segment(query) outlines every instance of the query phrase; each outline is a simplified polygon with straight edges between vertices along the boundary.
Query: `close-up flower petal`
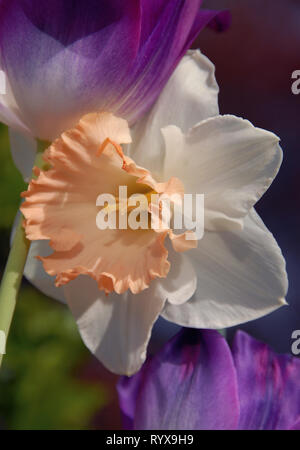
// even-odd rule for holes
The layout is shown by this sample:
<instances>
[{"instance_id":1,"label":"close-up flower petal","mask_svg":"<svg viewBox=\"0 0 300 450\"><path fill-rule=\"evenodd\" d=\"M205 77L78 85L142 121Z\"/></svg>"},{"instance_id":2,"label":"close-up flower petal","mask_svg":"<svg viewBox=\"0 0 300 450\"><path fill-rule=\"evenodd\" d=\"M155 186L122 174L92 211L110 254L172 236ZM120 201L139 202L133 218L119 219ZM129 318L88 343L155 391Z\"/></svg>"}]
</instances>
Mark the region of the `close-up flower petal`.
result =
<instances>
[{"instance_id":1,"label":"close-up flower petal","mask_svg":"<svg viewBox=\"0 0 300 450\"><path fill-rule=\"evenodd\" d=\"M125 416L126 423L132 428L136 429L169 430L214 429L234 429L238 426L239 414L239 407L236 375L230 351L223 337L217 331L198 331L185 329L169 341L160 352L146 362L141 371L131 378L122 377L118 385L121 408Z\"/></svg>"},{"instance_id":2,"label":"close-up flower petal","mask_svg":"<svg viewBox=\"0 0 300 450\"><path fill-rule=\"evenodd\" d=\"M285 297L288 285L284 258L273 236L267 229L254 210L246 217L244 229L230 232L205 232L203 239L199 241L198 247L187 255L192 259L198 278L197 289L191 300L181 305L172 305L167 303L161 316L170 321L187 327L220 329L248 321L267 314L285 305Z\"/></svg>"},{"instance_id":3,"label":"close-up flower petal","mask_svg":"<svg viewBox=\"0 0 300 450\"><path fill-rule=\"evenodd\" d=\"M62 288L68 304L77 322L82 339L90 350L107 368L113 372L131 375L139 370L146 358L147 345L151 335L152 327L160 314L167 298L174 303L187 301L193 294L195 287L195 274L188 261L183 255L171 251L171 269L167 279L158 279L153 282L148 289L140 294L133 294L128 291L121 296L116 294L105 296L103 292L99 291L98 287L94 280L82 276Z\"/></svg>"},{"instance_id":4,"label":"close-up flower petal","mask_svg":"<svg viewBox=\"0 0 300 450\"><path fill-rule=\"evenodd\" d=\"M156 289L156 285L152 284L148 290L141 294L133 294L128 291L121 296L113 293L108 296L99 290L96 282L88 277L81 276L63 288L67 302L76 320L82 339L93 354L112 372L131 375L139 370L146 357L147 345L151 335L152 326L158 317L163 307L165 299Z\"/></svg>"},{"instance_id":5,"label":"close-up flower petal","mask_svg":"<svg viewBox=\"0 0 300 450\"><path fill-rule=\"evenodd\" d=\"M184 136L182 132L178 127L170 126L162 130L164 136L166 153L163 172L164 177L175 176L185 181L185 193L205 193L205 228L211 230L231 229L238 225L243 226L243 219L268 188L276 176L282 161L282 151L279 145L279 138L272 133L256 128L248 121L232 116L227 115L214 117L201 122L195 126ZM180 160L181 164L176 163Z\"/></svg>"},{"instance_id":6,"label":"close-up flower petal","mask_svg":"<svg viewBox=\"0 0 300 450\"><path fill-rule=\"evenodd\" d=\"M241 331L237 331L232 344L232 352L238 380L240 404L241 406L239 424L239 429L249 429L286 430L292 427L296 427L296 423L300 418L300 391L299 387L300 365L300 359L291 356L277 354L266 344L258 341Z\"/></svg>"},{"instance_id":7,"label":"close-up flower petal","mask_svg":"<svg viewBox=\"0 0 300 450\"><path fill-rule=\"evenodd\" d=\"M119 401L125 429L206 430L228 430L232 429L253 430L280 430L299 429L300 404L299 399L300 391L298 382L300 373L300 359L287 355L278 355L265 344L255 340L242 331L237 332L230 347L222 334L212 330L195 330L183 329L176 335L154 356L148 359L140 371L131 378L122 377L118 384Z\"/></svg>"}]
</instances>

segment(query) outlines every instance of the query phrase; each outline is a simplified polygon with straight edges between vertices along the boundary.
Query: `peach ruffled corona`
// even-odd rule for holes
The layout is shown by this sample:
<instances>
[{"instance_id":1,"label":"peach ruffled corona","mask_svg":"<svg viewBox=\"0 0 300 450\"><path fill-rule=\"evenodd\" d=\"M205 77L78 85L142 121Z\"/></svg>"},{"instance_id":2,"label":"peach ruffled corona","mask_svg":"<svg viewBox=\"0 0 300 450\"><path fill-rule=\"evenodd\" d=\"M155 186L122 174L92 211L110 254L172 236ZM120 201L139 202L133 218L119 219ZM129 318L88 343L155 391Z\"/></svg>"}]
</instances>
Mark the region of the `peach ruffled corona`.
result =
<instances>
[{"instance_id":1,"label":"peach ruffled corona","mask_svg":"<svg viewBox=\"0 0 300 450\"><path fill-rule=\"evenodd\" d=\"M157 277L166 277L169 271L168 252L163 244L168 234L176 251L183 251L196 246L196 240L186 240L184 234L176 235L169 229L160 230L148 229L110 229L100 230L96 225L96 218L99 207L95 204L100 193L111 194L117 197L119 186L126 186L130 193L145 194L154 192L162 196L183 195L183 186L180 180L174 177L165 182L156 182L148 170L137 166L132 159L124 155L121 144L129 144L131 140L130 132L126 121L106 112L89 114L83 117L75 128L65 132L46 150L44 158L51 168L46 171L34 170L37 178L31 181L27 191L21 195L26 199L21 208L25 218L24 225L28 240L47 240L54 251L49 257L39 257L42 261L46 272L52 276L56 276L56 286L64 285L82 274L89 275L97 281L99 289L109 293L113 291L120 294L129 289L135 294L147 288L151 280ZM151 204L149 204L149 215L151 215Z\"/></svg>"}]
</instances>

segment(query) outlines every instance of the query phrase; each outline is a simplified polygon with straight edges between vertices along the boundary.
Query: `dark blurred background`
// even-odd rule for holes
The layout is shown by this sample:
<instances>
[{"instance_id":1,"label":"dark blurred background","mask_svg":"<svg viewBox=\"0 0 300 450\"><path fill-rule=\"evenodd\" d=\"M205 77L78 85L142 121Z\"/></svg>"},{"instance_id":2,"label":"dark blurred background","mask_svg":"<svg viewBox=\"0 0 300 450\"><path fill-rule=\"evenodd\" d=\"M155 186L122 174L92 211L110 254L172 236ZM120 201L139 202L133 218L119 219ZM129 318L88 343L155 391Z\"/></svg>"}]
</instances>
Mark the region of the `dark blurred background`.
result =
<instances>
[{"instance_id":1,"label":"dark blurred background","mask_svg":"<svg viewBox=\"0 0 300 450\"><path fill-rule=\"evenodd\" d=\"M229 113L249 119L254 125L274 132L281 137L284 154L283 166L271 188L259 203L258 210L266 224L276 237L286 259L290 282L288 301L290 305L260 320L247 324L244 328L264 340L270 342L276 350L290 352L291 330L300 329L300 279L298 267L300 241L298 233L300 228L299 197L300 187L299 154L300 136L300 97L291 93L291 75L294 70L300 70L300 0L206 0L204 6L214 9L230 9L232 14L232 26L226 33L220 34L208 29L202 32L194 47L199 47L215 63L217 79L220 86L220 113ZM115 387L116 377L109 373L91 356L82 343L72 317L64 306L42 295L24 280L21 290L2 370L0 372L0 429L119 429L121 425ZM19 203L19 193L26 187L10 156L7 129L0 125L0 260L2 273L8 253L10 231Z\"/></svg>"},{"instance_id":2,"label":"dark blurred background","mask_svg":"<svg viewBox=\"0 0 300 450\"><path fill-rule=\"evenodd\" d=\"M271 187L258 204L257 209L265 223L275 236L286 259L289 278L289 291L287 299L290 306L281 309L265 318L250 323L242 328L271 344L277 351L290 352L292 331L300 328L300 276L299 265L300 243L299 233L300 229L300 95L293 95L291 89L293 71L300 69L300 0L208 0L203 3L213 9L230 8L232 15L232 26L225 34L214 34L205 29L196 43L216 66L216 74L220 87L220 105L221 113L229 113L249 119L256 126L272 131L280 137L284 155L283 163L278 175Z\"/></svg>"}]
</instances>

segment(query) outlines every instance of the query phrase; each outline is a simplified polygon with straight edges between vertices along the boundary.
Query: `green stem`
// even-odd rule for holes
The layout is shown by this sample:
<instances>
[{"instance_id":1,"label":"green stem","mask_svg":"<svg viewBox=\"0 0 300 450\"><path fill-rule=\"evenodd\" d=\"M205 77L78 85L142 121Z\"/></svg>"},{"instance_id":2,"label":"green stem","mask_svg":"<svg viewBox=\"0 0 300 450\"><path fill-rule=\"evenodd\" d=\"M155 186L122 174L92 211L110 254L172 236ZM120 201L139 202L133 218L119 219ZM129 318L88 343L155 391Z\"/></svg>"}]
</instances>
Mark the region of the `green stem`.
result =
<instances>
[{"instance_id":1,"label":"green stem","mask_svg":"<svg viewBox=\"0 0 300 450\"><path fill-rule=\"evenodd\" d=\"M23 217L20 213L19 221L14 236L10 251L1 283L0 290L0 331L2 331L1 336L3 333L7 341L7 339L12 321L18 294L22 279L24 269L30 245L30 243L25 236L25 231L22 225L23 221ZM36 155L35 166L42 167L44 163L41 152ZM4 355L0 354L0 368L2 361Z\"/></svg>"},{"instance_id":2,"label":"green stem","mask_svg":"<svg viewBox=\"0 0 300 450\"><path fill-rule=\"evenodd\" d=\"M14 238L7 262L0 289L0 330L4 332L6 340L8 335L14 312L18 293L22 279L24 269L30 244L26 238L24 229L22 226L23 216L21 214ZM3 355L0 353L0 367L2 361Z\"/></svg>"}]
</instances>

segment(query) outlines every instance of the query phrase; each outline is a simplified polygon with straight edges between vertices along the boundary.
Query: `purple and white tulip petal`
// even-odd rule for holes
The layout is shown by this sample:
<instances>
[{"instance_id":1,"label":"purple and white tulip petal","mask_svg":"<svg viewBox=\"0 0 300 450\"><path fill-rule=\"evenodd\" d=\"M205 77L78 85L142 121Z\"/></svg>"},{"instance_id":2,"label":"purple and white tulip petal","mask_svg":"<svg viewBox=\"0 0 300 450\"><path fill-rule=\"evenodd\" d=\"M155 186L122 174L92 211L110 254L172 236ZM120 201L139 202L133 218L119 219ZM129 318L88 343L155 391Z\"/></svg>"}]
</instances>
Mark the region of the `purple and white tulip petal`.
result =
<instances>
[{"instance_id":1,"label":"purple and white tulip petal","mask_svg":"<svg viewBox=\"0 0 300 450\"><path fill-rule=\"evenodd\" d=\"M157 88L160 92L179 61L195 39L199 32L215 18L217 14L216 11L200 10L202 0L197 0L192 2L186 1L170 0L166 2L157 2L165 6L161 9L161 13L151 32L140 49L135 65L132 77L130 81L131 89L129 88L128 100L119 107L120 115L128 118L129 122L134 123L142 113L146 112L154 102L157 96ZM149 0L142 0L142 25L148 21ZM227 27L227 18L223 20L221 15L222 23Z\"/></svg>"},{"instance_id":2,"label":"purple and white tulip petal","mask_svg":"<svg viewBox=\"0 0 300 450\"><path fill-rule=\"evenodd\" d=\"M238 422L239 408L236 377L232 358L226 342L218 332L209 330L200 333L193 330L184 329L168 342L160 352L146 362L141 371L136 375L129 379L125 377L121 378L118 387L121 405L127 425L131 423L134 429L236 429Z\"/></svg>"},{"instance_id":3,"label":"purple and white tulip petal","mask_svg":"<svg viewBox=\"0 0 300 450\"><path fill-rule=\"evenodd\" d=\"M295 429L300 429L300 359L285 355L277 355L266 344L260 343L241 331L236 334L231 349L224 338L217 331L184 329L165 345L163 349L145 363L140 372L130 378L122 377L117 385L125 427L132 429Z\"/></svg>"},{"instance_id":4,"label":"purple and white tulip petal","mask_svg":"<svg viewBox=\"0 0 300 450\"><path fill-rule=\"evenodd\" d=\"M0 64L9 81L18 111L17 120L30 130L32 135L39 138L53 140L62 131L72 126L83 114L96 110L109 110L133 123L152 105L181 58L201 29L216 17L217 12L200 9L201 0L158 0L150 2L146 0L79 0L73 1L51 0L0 0ZM12 127L11 111L0 104L0 118Z\"/></svg>"},{"instance_id":5,"label":"purple and white tulip petal","mask_svg":"<svg viewBox=\"0 0 300 450\"><path fill-rule=\"evenodd\" d=\"M239 390L240 412L239 429L285 430L295 426L300 419L300 359L290 356L277 354L267 345L254 339L242 331L238 331L235 336L232 347L232 353L236 369Z\"/></svg>"}]
</instances>

